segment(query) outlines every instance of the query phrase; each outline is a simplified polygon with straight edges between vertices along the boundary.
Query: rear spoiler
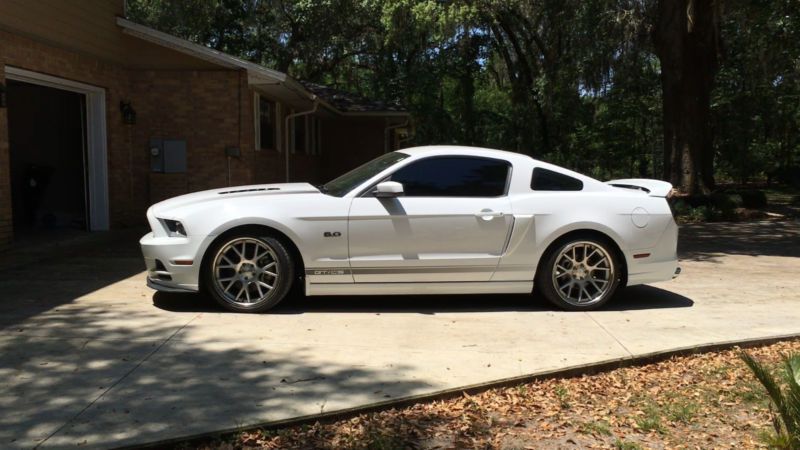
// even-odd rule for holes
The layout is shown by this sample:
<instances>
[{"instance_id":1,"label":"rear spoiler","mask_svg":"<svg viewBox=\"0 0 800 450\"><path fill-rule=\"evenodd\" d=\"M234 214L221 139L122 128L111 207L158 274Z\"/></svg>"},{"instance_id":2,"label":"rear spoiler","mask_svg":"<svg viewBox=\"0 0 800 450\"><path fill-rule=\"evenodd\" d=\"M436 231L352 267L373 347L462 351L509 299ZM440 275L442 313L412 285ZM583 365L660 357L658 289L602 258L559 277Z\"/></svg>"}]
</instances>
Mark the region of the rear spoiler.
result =
<instances>
[{"instance_id":1,"label":"rear spoiler","mask_svg":"<svg viewBox=\"0 0 800 450\"><path fill-rule=\"evenodd\" d=\"M605 182L607 184L614 187L641 191L653 197L669 197L672 192L672 185L669 183L664 181L651 179L618 179Z\"/></svg>"}]
</instances>

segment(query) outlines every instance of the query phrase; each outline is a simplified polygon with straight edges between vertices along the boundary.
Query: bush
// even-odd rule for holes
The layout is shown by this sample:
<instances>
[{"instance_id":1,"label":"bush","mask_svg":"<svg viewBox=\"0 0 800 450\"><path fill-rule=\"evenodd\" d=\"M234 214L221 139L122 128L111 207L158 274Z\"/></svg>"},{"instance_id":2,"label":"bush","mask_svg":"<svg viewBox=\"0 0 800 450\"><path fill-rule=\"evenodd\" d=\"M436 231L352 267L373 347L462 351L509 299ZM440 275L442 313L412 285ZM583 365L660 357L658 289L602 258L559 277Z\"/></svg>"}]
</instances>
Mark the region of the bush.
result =
<instances>
[{"instance_id":1,"label":"bush","mask_svg":"<svg viewBox=\"0 0 800 450\"><path fill-rule=\"evenodd\" d=\"M734 210L735 208L743 206L743 200L742 196L736 193L716 192L710 195L710 205L722 211Z\"/></svg>"},{"instance_id":2,"label":"bush","mask_svg":"<svg viewBox=\"0 0 800 450\"><path fill-rule=\"evenodd\" d=\"M768 203L766 194L760 190L746 190L744 191L740 191L738 195L739 195L743 202L742 204L745 208L754 209L761 209L766 207Z\"/></svg>"},{"instance_id":3,"label":"bush","mask_svg":"<svg viewBox=\"0 0 800 450\"><path fill-rule=\"evenodd\" d=\"M800 166L790 166L781 168L771 173L771 177L777 182L787 184L796 187L800 187Z\"/></svg>"}]
</instances>

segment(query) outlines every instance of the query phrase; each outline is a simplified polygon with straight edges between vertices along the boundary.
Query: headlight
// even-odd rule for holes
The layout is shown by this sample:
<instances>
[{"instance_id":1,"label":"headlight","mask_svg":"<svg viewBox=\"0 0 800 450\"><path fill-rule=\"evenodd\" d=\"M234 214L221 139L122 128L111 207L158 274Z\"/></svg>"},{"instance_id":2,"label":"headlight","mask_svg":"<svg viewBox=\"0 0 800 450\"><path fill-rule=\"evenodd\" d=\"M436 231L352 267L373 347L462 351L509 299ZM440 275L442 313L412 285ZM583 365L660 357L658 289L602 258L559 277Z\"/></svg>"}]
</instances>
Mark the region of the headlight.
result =
<instances>
[{"instance_id":1,"label":"headlight","mask_svg":"<svg viewBox=\"0 0 800 450\"><path fill-rule=\"evenodd\" d=\"M173 237L186 237L187 235L186 231L182 223L176 220L164 219L160 219L164 225L167 230L168 236Z\"/></svg>"}]
</instances>

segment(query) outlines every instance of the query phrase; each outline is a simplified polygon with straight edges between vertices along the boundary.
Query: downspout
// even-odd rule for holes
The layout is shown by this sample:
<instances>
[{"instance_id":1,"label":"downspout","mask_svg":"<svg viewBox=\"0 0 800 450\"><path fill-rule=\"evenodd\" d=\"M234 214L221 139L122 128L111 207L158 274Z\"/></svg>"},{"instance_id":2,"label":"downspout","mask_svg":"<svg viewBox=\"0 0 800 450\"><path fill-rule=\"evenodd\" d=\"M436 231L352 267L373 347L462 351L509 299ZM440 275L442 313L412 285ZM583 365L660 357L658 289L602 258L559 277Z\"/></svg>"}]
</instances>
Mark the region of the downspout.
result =
<instances>
[{"instance_id":1,"label":"downspout","mask_svg":"<svg viewBox=\"0 0 800 450\"><path fill-rule=\"evenodd\" d=\"M290 142L290 131L289 127L291 119L315 113L318 109L319 103L315 95L310 97L313 102L313 108L309 110L287 115L285 118L285 160L286 182L290 182L290 150L289 146Z\"/></svg>"},{"instance_id":2,"label":"downspout","mask_svg":"<svg viewBox=\"0 0 800 450\"><path fill-rule=\"evenodd\" d=\"M384 153L389 153L389 140L390 132L395 129L400 128L407 127L410 122L410 118L406 118L405 122L399 124L391 125L386 126L384 130Z\"/></svg>"}]
</instances>

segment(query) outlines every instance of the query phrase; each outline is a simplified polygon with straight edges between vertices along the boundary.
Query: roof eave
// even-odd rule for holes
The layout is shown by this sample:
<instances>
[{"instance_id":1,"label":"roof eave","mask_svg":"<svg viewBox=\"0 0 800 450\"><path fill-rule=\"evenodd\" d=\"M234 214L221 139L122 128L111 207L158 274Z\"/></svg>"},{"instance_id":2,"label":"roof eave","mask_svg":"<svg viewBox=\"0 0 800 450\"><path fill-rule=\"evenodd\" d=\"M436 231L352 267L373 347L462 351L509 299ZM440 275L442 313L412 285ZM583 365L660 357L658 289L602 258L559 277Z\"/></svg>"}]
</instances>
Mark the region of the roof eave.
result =
<instances>
[{"instance_id":1,"label":"roof eave","mask_svg":"<svg viewBox=\"0 0 800 450\"><path fill-rule=\"evenodd\" d=\"M338 115L349 117L406 117L411 115L407 112L397 111L378 111L352 112L340 110L327 101L305 88L301 83L284 73L266 68L262 66L233 56L151 28L131 21L118 16L117 25L121 27L124 33L147 41L218 65L225 68L246 70L248 75L248 84L256 86L260 84L265 85L281 84L302 98L304 97L310 101L318 101L320 105Z\"/></svg>"},{"instance_id":2,"label":"roof eave","mask_svg":"<svg viewBox=\"0 0 800 450\"><path fill-rule=\"evenodd\" d=\"M123 33L202 59L219 65L223 67L234 69L243 69L248 71L248 76L266 83L285 82L288 78L287 74L266 68L257 64L243 60L219 51L170 35L123 18L118 16L117 23L122 29Z\"/></svg>"}]
</instances>

